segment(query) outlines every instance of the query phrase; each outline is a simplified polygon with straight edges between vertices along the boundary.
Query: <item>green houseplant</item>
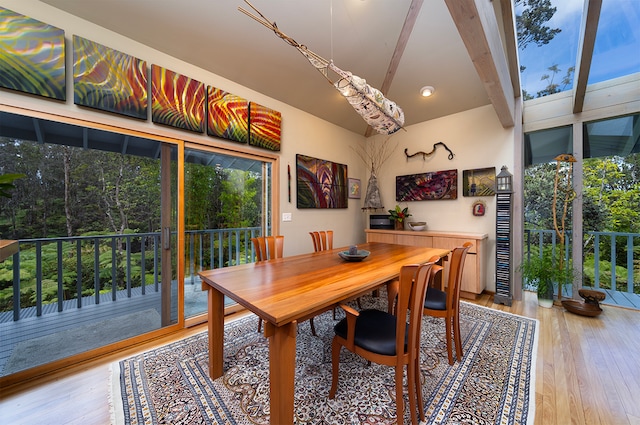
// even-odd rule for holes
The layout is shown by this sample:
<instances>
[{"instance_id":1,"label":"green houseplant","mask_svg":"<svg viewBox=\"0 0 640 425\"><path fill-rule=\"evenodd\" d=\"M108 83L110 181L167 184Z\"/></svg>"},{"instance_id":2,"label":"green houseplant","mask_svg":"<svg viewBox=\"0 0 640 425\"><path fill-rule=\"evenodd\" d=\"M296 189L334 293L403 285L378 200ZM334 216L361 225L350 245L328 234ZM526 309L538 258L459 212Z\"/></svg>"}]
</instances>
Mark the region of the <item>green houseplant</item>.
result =
<instances>
[{"instance_id":1,"label":"green houseplant","mask_svg":"<svg viewBox=\"0 0 640 425\"><path fill-rule=\"evenodd\" d=\"M400 230L404 229L404 220L412 215L408 211L408 206L403 209L397 204L394 209L388 210L390 214L390 219L394 221L396 230Z\"/></svg>"},{"instance_id":2,"label":"green houseplant","mask_svg":"<svg viewBox=\"0 0 640 425\"><path fill-rule=\"evenodd\" d=\"M541 256L536 254L523 261L519 268L526 283L537 291L538 303L540 306L550 308L553 304L555 286L561 287L572 284L576 272L570 261L560 261L554 257L550 249L545 249Z\"/></svg>"}]
</instances>

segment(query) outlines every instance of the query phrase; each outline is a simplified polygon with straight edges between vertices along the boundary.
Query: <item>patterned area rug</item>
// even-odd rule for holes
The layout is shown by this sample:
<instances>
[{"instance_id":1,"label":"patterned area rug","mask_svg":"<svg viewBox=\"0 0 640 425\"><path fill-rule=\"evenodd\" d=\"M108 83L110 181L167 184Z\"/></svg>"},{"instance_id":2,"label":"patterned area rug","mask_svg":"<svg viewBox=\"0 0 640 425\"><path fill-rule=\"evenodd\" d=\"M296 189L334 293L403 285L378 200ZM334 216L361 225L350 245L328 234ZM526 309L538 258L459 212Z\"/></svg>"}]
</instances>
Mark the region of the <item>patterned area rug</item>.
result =
<instances>
[{"instance_id":1,"label":"patterned area rug","mask_svg":"<svg viewBox=\"0 0 640 425\"><path fill-rule=\"evenodd\" d=\"M208 376L207 336L206 332L127 359L113 366L113 422L121 424L269 424L269 408L268 342L256 329L257 318L252 315L227 324L225 328L225 375L213 381ZM424 402L428 423L465 424L533 424L535 392L534 382L538 324L534 320L462 302L461 317L464 357L462 362L449 366L444 338L444 322L440 319L424 317L422 340L422 367ZM334 321L330 311L314 319L318 337L312 336L308 322L302 323L298 328L295 391L295 419L297 424L396 424L394 377L393 368L373 364L369 366L362 358L342 350L339 386L335 399L329 401L328 394L331 383L331 359L330 350ZM376 298L368 296L361 299L364 308L374 307L386 310L386 295ZM410 423L406 404L404 423Z\"/></svg>"}]
</instances>

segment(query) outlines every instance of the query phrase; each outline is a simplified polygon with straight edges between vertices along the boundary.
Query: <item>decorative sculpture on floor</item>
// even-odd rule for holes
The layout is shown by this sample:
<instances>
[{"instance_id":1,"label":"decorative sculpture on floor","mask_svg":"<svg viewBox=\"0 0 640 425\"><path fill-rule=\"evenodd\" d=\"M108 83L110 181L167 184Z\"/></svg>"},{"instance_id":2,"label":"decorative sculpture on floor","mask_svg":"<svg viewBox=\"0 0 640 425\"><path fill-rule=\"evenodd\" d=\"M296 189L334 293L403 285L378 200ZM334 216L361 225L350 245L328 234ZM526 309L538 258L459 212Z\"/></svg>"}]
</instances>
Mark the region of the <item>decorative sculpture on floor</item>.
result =
<instances>
[{"instance_id":1,"label":"decorative sculpture on floor","mask_svg":"<svg viewBox=\"0 0 640 425\"><path fill-rule=\"evenodd\" d=\"M248 1L244 0L259 16L255 15L239 6L238 10L270 29L280 38L303 54L312 65L343 95L358 114L374 129L381 134L392 134L399 130L404 125L404 113L400 107L385 97L379 90L372 87L363 79L339 68L332 61L328 61L297 42L279 30L275 22L270 21ZM330 70L340 77L334 82L329 76Z\"/></svg>"}]
</instances>

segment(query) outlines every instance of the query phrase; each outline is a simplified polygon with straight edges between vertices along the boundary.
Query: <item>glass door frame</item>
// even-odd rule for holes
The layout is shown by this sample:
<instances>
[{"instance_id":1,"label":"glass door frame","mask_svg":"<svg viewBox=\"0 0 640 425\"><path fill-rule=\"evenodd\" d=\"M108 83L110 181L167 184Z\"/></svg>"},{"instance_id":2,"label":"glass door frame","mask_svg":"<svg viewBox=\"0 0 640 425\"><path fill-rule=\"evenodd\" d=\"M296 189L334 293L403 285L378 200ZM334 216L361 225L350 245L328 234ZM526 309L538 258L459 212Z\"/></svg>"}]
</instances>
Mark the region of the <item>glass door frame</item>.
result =
<instances>
[{"instance_id":1,"label":"glass door frame","mask_svg":"<svg viewBox=\"0 0 640 425\"><path fill-rule=\"evenodd\" d=\"M280 155L264 152L255 152L242 149L232 149L190 141L185 141L179 153L180 175L180 211L183 218L185 209L184 203L185 197L184 155L187 150L196 150L249 159L263 162L263 193L269 195L263 196L262 217L261 223L264 235L269 229L272 234L279 234L279 220L275 219L279 216L279 171ZM180 288L181 293L180 312L185 321L184 327L189 327L206 322L208 312L184 319L184 272L185 251L184 242L185 220L181 219L179 225L180 258L182 262L180 266L182 284ZM237 303L225 308L225 314L230 314L245 309ZM269 163L271 167L270 174L266 176L264 163ZM271 190L266 190L269 185Z\"/></svg>"}]
</instances>

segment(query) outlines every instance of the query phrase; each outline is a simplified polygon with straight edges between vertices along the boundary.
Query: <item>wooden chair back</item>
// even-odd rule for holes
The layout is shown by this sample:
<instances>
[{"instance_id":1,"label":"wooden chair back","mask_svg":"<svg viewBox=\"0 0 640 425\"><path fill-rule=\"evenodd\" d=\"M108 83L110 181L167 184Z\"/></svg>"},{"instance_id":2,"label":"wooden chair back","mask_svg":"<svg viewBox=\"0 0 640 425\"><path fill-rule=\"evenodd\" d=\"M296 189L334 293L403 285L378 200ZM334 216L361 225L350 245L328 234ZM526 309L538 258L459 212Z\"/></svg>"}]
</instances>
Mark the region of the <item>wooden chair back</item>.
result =
<instances>
[{"instance_id":1,"label":"wooden chair back","mask_svg":"<svg viewBox=\"0 0 640 425\"><path fill-rule=\"evenodd\" d=\"M256 237L251 239L254 249L256 257L256 261L264 261L277 258L282 258L283 254L284 236L278 235L280 236L270 236Z\"/></svg>"},{"instance_id":2,"label":"wooden chair back","mask_svg":"<svg viewBox=\"0 0 640 425\"><path fill-rule=\"evenodd\" d=\"M413 424L417 424L416 410L418 411L421 422L425 420L420 379L420 339L424 299L430 279L434 277L433 268L443 268L431 262L420 265L406 265L401 268L399 277L395 315L377 310L363 310L359 312L348 306L342 305L347 317L335 327L336 333L332 345L332 385L328 398L334 398L337 389L340 353L340 348L344 347L370 361L395 367L396 401L397 416L399 423L404 416L403 391L404 365L407 365L407 380L409 399L410 416ZM391 337L395 337L395 349L391 350L391 346L383 343ZM395 323L394 334L388 334L392 323ZM356 344L357 340L362 341L369 349ZM367 320L367 325L358 325L359 320ZM346 321L346 336L343 330Z\"/></svg>"},{"instance_id":3,"label":"wooden chair back","mask_svg":"<svg viewBox=\"0 0 640 425\"><path fill-rule=\"evenodd\" d=\"M314 252L316 252L333 249L333 232L331 229L326 231L317 231L309 232L312 238L313 243L314 247Z\"/></svg>"},{"instance_id":4,"label":"wooden chair back","mask_svg":"<svg viewBox=\"0 0 640 425\"><path fill-rule=\"evenodd\" d=\"M449 263L449 273L447 281L447 285L444 290L433 287L428 288L424 303L424 314L430 316L444 318L445 324L445 335L446 339L449 365L453 365L454 361L453 352L453 345L455 345L456 357L461 361L463 353L460 330L459 311L461 285L465 262L467 254L473 244L472 242L466 242L462 247L458 247L453 250L450 256ZM438 280L436 274L442 273L442 269L432 269L432 281Z\"/></svg>"}]
</instances>

